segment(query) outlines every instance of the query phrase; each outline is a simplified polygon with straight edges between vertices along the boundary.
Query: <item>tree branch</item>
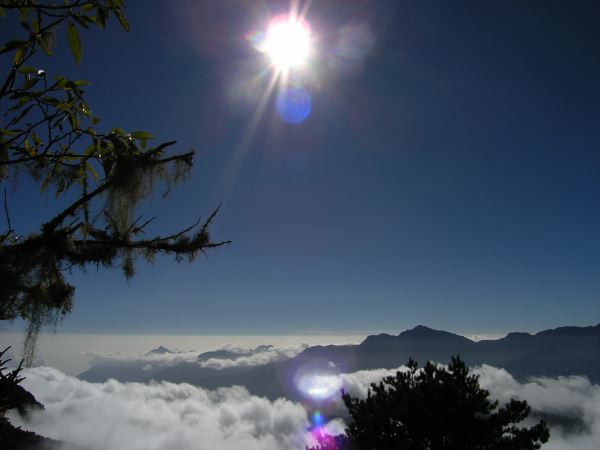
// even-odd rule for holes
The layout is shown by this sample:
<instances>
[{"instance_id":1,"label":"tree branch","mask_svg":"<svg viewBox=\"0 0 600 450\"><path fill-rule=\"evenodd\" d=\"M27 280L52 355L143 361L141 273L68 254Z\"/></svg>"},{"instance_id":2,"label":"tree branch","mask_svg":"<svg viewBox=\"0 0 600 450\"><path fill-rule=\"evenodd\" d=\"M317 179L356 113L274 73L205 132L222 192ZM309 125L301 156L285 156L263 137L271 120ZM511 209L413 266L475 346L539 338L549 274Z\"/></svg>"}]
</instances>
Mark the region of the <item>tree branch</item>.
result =
<instances>
[{"instance_id":1,"label":"tree branch","mask_svg":"<svg viewBox=\"0 0 600 450\"><path fill-rule=\"evenodd\" d=\"M88 202L93 198L105 191L115 182L111 179L108 180L91 192L81 197L60 213L48 222L41 226L42 232L47 235L53 232L64 219L70 215L74 214L76 210Z\"/></svg>"},{"instance_id":2,"label":"tree branch","mask_svg":"<svg viewBox=\"0 0 600 450\"><path fill-rule=\"evenodd\" d=\"M4 209L6 217L8 229L7 233L6 231L6 236L8 236L14 231L12 228L9 212L8 208L7 195L7 190L5 186L4 189Z\"/></svg>"}]
</instances>

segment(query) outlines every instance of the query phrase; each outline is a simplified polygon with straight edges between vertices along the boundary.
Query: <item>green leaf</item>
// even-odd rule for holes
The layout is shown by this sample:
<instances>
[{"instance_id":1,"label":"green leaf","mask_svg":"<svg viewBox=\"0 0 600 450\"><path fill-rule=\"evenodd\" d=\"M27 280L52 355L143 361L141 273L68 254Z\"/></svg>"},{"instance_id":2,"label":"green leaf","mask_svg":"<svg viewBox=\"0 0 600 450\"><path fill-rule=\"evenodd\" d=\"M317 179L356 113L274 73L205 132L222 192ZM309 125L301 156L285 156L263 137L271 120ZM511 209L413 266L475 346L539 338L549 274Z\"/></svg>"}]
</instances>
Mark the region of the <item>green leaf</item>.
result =
<instances>
[{"instance_id":1,"label":"green leaf","mask_svg":"<svg viewBox=\"0 0 600 450\"><path fill-rule=\"evenodd\" d=\"M68 39L69 46L72 53L77 64L81 63L81 43L78 31L76 25L70 22L67 29Z\"/></svg>"},{"instance_id":2,"label":"green leaf","mask_svg":"<svg viewBox=\"0 0 600 450\"><path fill-rule=\"evenodd\" d=\"M23 84L22 89L24 90L28 90L32 88L39 80L39 78L33 78L28 80Z\"/></svg>"},{"instance_id":3,"label":"green leaf","mask_svg":"<svg viewBox=\"0 0 600 450\"><path fill-rule=\"evenodd\" d=\"M83 5L82 4L81 10L84 12L88 12L94 9L94 4L92 3L87 3Z\"/></svg>"},{"instance_id":4,"label":"green leaf","mask_svg":"<svg viewBox=\"0 0 600 450\"><path fill-rule=\"evenodd\" d=\"M54 107L57 107L63 103L57 98L49 96L46 96L41 99L41 101L45 104L46 104L50 105Z\"/></svg>"},{"instance_id":5,"label":"green leaf","mask_svg":"<svg viewBox=\"0 0 600 450\"><path fill-rule=\"evenodd\" d=\"M122 27L125 31L129 32L130 28L129 24L123 15L120 9L116 9L113 11Z\"/></svg>"},{"instance_id":6,"label":"green leaf","mask_svg":"<svg viewBox=\"0 0 600 450\"><path fill-rule=\"evenodd\" d=\"M24 74L37 73L37 69L34 68L29 66L22 66L17 69L17 71L20 73Z\"/></svg>"},{"instance_id":7,"label":"green leaf","mask_svg":"<svg viewBox=\"0 0 600 450\"><path fill-rule=\"evenodd\" d=\"M47 175L40 187L40 192L45 192L47 189L52 179L50 175Z\"/></svg>"},{"instance_id":8,"label":"green leaf","mask_svg":"<svg viewBox=\"0 0 600 450\"><path fill-rule=\"evenodd\" d=\"M15 52L14 58L13 59L13 63L14 65L18 65L21 64L23 56L25 51L25 47L19 47Z\"/></svg>"},{"instance_id":9,"label":"green leaf","mask_svg":"<svg viewBox=\"0 0 600 450\"><path fill-rule=\"evenodd\" d=\"M55 197L58 198L64 192L67 187L67 181L62 177L57 180L56 182L56 190ZM56 164L55 167L56 169Z\"/></svg>"},{"instance_id":10,"label":"green leaf","mask_svg":"<svg viewBox=\"0 0 600 450\"><path fill-rule=\"evenodd\" d=\"M29 14L31 10L31 8L27 7L22 7L20 8L19 9L19 21L22 23L26 21Z\"/></svg>"},{"instance_id":11,"label":"green leaf","mask_svg":"<svg viewBox=\"0 0 600 450\"><path fill-rule=\"evenodd\" d=\"M83 152L84 156L89 157L95 154L99 153L98 144L97 146L96 142L94 142L88 146Z\"/></svg>"},{"instance_id":12,"label":"green leaf","mask_svg":"<svg viewBox=\"0 0 600 450\"><path fill-rule=\"evenodd\" d=\"M43 141L39 138L35 132L32 132L32 139L34 140L35 144L39 146L43 145Z\"/></svg>"},{"instance_id":13,"label":"green leaf","mask_svg":"<svg viewBox=\"0 0 600 450\"><path fill-rule=\"evenodd\" d=\"M72 130L80 130L80 125L79 118L76 116L77 115L72 113L68 115L68 119L71 126Z\"/></svg>"},{"instance_id":14,"label":"green leaf","mask_svg":"<svg viewBox=\"0 0 600 450\"><path fill-rule=\"evenodd\" d=\"M18 100L15 105L11 106L13 107L8 108L8 111L15 111L21 108L22 107L31 100L32 96L23 92L19 92L18 94L14 94L11 99L17 100L18 97Z\"/></svg>"},{"instance_id":15,"label":"green leaf","mask_svg":"<svg viewBox=\"0 0 600 450\"><path fill-rule=\"evenodd\" d=\"M136 139L145 140L153 139L155 138L146 131L136 131L131 133L132 138Z\"/></svg>"},{"instance_id":16,"label":"green leaf","mask_svg":"<svg viewBox=\"0 0 600 450\"><path fill-rule=\"evenodd\" d=\"M101 28L105 28L106 24L107 15L107 11L105 8L98 6L97 9L97 22L99 27Z\"/></svg>"},{"instance_id":17,"label":"green leaf","mask_svg":"<svg viewBox=\"0 0 600 450\"><path fill-rule=\"evenodd\" d=\"M52 53L51 48L54 42L54 35L52 32L48 31L42 34L38 39L38 41L44 52L50 57Z\"/></svg>"},{"instance_id":18,"label":"green leaf","mask_svg":"<svg viewBox=\"0 0 600 450\"><path fill-rule=\"evenodd\" d=\"M29 105L29 106L20 111L20 113L14 117L13 117L9 123L10 126L15 125L19 122L30 112L34 105Z\"/></svg>"},{"instance_id":19,"label":"green leaf","mask_svg":"<svg viewBox=\"0 0 600 450\"><path fill-rule=\"evenodd\" d=\"M2 7L0 7L0 17L6 17L6 13L4 8Z\"/></svg>"},{"instance_id":20,"label":"green leaf","mask_svg":"<svg viewBox=\"0 0 600 450\"><path fill-rule=\"evenodd\" d=\"M92 176L93 177L95 182L97 183L99 178L97 173L94 169L92 165L88 162L86 162L85 165L87 172L89 172Z\"/></svg>"}]
</instances>

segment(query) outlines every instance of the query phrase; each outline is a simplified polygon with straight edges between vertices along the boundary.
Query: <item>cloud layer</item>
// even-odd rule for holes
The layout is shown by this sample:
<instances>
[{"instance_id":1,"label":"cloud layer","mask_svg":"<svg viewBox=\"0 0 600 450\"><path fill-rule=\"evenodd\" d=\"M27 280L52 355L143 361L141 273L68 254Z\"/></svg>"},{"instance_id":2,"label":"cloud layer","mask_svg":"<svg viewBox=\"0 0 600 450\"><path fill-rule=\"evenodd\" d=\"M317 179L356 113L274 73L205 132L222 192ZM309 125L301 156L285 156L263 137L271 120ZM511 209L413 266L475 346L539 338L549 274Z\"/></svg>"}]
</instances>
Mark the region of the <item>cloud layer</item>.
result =
<instances>
[{"instance_id":1,"label":"cloud layer","mask_svg":"<svg viewBox=\"0 0 600 450\"><path fill-rule=\"evenodd\" d=\"M158 383L122 383L112 380L105 383L91 383L67 376L53 368L39 367L27 371L24 384L45 406L46 410L32 413L28 421L12 416L13 423L43 435L94 450L230 449L271 450L304 448L308 423L304 407L282 399L272 402L249 394L244 388L238 387L209 391L186 384Z\"/></svg>"},{"instance_id":2,"label":"cloud layer","mask_svg":"<svg viewBox=\"0 0 600 450\"><path fill-rule=\"evenodd\" d=\"M297 346L286 346L278 347L270 345L264 345L253 348L247 348L236 346L224 346L212 352L200 353L194 350L159 353L152 352L142 355L132 355L116 353L106 353L90 352L86 354L92 367L104 364L142 362L151 367L161 367L172 366L182 363L192 363L197 364L201 367L219 370L227 368L257 366L292 358L306 349L309 345L304 344ZM199 356L213 354L214 356L199 359Z\"/></svg>"},{"instance_id":3,"label":"cloud layer","mask_svg":"<svg viewBox=\"0 0 600 450\"><path fill-rule=\"evenodd\" d=\"M299 346L278 347L272 346L260 346L254 349L246 349L235 347L226 347L225 349L230 352L239 355L232 358L210 358L204 361L199 362L199 366L218 370L231 367L242 367L262 365L292 358L308 348L308 345L303 344Z\"/></svg>"},{"instance_id":4,"label":"cloud layer","mask_svg":"<svg viewBox=\"0 0 600 450\"><path fill-rule=\"evenodd\" d=\"M27 421L12 415L14 423L44 435L95 450L145 449L156 450L177 448L196 449L230 449L303 450L310 436L307 432L309 425L307 412L302 405L283 399L272 401L250 395L245 388L235 387L209 391L186 384L160 383L122 383L112 380L105 383L91 383L67 376L53 368L39 367L27 371L24 384L46 407L46 411L34 412ZM524 399L531 405L536 421L541 417L548 419L551 425L551 439L543 450L597 450L600 439L600 386L591 384L585 377L537 378L521 384L504 370L484 365L474 369L480 376L480 384L502 403L512 398ZM357 372L335 376L336 382L353 396L365 397L370 384L396 371L380 369ZM343 428L343 423L335 419L326 428L339 433ZM335 401L341 406L339 396Z\"/></svg>"},{"instance_id":5,"label":"cloud layer","mask_svg":"<svg viewBox=\"0 0 600 450\"><path fill-rule=\"evenodd\" d=\"M587 378L578 376L551 378L540 377L531 379L525 383L518 383L506 370L484 365L475 369L480 376L480 384L502 403L514 398L527 400L535 414L543 413L542 418L548 418L551 425L552 416L565 424L551 426L551 439L543 450L598 450L600 441L600 385L591 384Z\"/></svg>"}]
</instances>

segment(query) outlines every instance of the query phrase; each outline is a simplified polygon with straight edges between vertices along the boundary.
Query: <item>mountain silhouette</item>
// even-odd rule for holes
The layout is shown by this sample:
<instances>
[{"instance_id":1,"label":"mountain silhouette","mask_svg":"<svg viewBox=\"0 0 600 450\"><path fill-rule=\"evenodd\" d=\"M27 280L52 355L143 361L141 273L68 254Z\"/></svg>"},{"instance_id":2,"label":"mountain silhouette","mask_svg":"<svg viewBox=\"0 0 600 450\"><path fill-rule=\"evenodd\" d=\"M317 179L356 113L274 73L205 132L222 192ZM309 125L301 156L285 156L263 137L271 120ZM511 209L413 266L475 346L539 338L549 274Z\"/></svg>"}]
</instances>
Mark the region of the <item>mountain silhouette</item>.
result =
<instances>
[{"instance_id":1,"label":"mountain silhouette","mask_svg":"<svg viewBox=\"0 0 600 450\"><path fill-rule=\"evenodd\" d=\"M505 369L518 379L523 380L533 376L547 376L551 377L575 375L587 376L593 383L600 383L600 325L581 327L571 326L542 331L535 334L513 332L500 339L475 342L457 334L420 325L396 335L382 334L369 336L358 345L334 345L309 347L293 358L258 366L242 367L231 367L220 370L201 366L191 361L169 366L153 366L149 369L144 361L114 362L99 363L80 375L81 379L92 381L103 381L109 378L115 378L121 381L157 381L186 382L211 389L236 385L246 386L251 393L272 398L283 396L299 400L303 394L297 389L297 373L337 374L379 368L393 369L405 363L411 357L423 365L428 361L445 363L454 355L459 355L469 366L486 364ZM223 350L199 354L198 361L205 361L211 358L224 359L237 359L241 354Z\"/></svg>"},{"instance_id":2,"label":"mountain silhouette","mask_svg":"<svg viewBox=\"0 0 600 450\"><path fill-rule=\"evenodd\" d=\"M146 355L159 354L169 354L176 353L163 346L159 346L159 347L152 350L147 353Z\"/></svg>"}]
</instances>

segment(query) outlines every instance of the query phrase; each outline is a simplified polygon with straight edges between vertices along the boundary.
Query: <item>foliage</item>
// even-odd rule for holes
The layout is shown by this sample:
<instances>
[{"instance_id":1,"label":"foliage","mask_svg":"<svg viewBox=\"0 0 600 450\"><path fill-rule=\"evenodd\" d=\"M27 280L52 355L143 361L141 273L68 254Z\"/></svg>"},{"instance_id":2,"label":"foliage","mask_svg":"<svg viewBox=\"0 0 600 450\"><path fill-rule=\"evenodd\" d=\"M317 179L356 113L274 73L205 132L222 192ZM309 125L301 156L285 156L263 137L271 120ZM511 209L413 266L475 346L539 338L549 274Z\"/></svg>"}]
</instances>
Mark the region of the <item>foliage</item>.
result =
<instances>
[{"instance_id":1,"label":"foliage","mask_svg":"<svg viewBox=\"0 0 600 450\"><path fill-rule=\"evenodd\" d=\"M113 16L127 32L129 26L123 14L123 0L66 0L59 2L28 0L0 0L0 23L12 19L18 22L24 36L0 44L0 57L8 63L8 72L0 88L0 180L4 185L4 206L7 228L0 238L0 320L26 319L29 324L26 357L31 360L35 338L42 323L53 323L71 310L74 288L65 279L65 273L73 268L84 269L89 266L121 267L126 277L133 277L135 257L141 256L150 262L159 253L173 254L178 262L183 259L193 260L198 254L228 242L212 242L208 228L218 209L205 220L165 236L143 237L145 229L154 219L135 215L136 206L160 182L168 187L189 175L194 152L167 155L174 142L151 145L152 135L145 131L126 131L120 128L104 131L97 128L100 121L85 101L84 88L90 83L58 76L52 78L42 69L34 65L38 54L52 55L54 41L63 32L74 59L78 62L83 58L80 31L92 28L104 28ZM31 234L23 235L12 228L7 198L6 184L21 172L39 184L41 192L51 189L67 204Z\"/></svg>"},{"instance_id":2,"label":"foliage","mask_svg":"<svg viewBox=\"0 0 600 450\"><path fill-rule=\"evenodd\" d=\"M16 408L21 414L24 413L26 407L44 408L41 404L36 401L32 394L25 390L19 383L24 379L20 376L22 369L22 363L16 368L6 373L7 369L6 365L11 359L2 359L10 348L0 351L0 417L4 415L6 411Z\"/></svg>"},{"instance_id":3,"label":"foliage","mask_svg":"<svg viewBox=\"0 0 600 450\"><path fill-rule=\"evenodd\" d=\"M353 449L358 450L381 450L390 449L403 450L529 450L538 449L549 439L549 431L543 420L529 428L518 426L530 415L530 408L525 401L513 400L499 408L498 402L490 400L488 391L479 387L478 375L470 375L465 363L456 356L447 368L428 362L424 369L418 370L416 361L408 360L408 371L398 371L395 376L386 377L378 384L372 384L366 399L353 398L347 393L343 393L342 398L352 419L346 431L347 437L337 437L337 442L324 440L321 446L311 450Z\"/></svg>"},{"instance_id":4,"label":"foliage","mask_svg":"<svg viewBox=\"0 0 600 450\"><path fill-rule=\"evenodd\" d=\"M25 414L27 408L43 409L42 405L36 401L35 397L21 386L20 383L24 378L20 376L22 369L22 362L17 368L7 372L7 367L5 366L11 359L3 360L3 358L10 347L0 352L0 435L2 438L2 448L12 449L39 448L43 444L52 444L53 442L34 433L25 431L19 428L12 426L5 416L6 410L15 409L21 414Z\"/></svg>"}]
</instances>

